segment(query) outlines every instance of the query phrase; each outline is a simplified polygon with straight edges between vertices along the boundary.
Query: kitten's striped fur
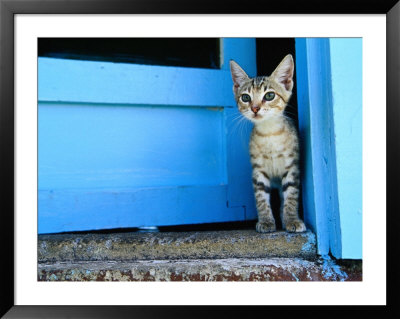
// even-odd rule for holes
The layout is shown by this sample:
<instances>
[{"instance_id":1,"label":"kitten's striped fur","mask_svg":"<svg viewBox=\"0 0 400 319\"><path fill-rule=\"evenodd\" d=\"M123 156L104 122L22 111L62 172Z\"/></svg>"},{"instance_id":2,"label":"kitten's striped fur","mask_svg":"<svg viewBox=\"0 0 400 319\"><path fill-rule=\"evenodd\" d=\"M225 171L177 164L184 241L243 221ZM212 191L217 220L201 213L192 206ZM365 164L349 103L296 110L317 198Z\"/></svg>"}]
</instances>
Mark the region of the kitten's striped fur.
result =
<instances>
[{"instance_id":1,"label":"kitten's striped fur","mask_svg":"<svg viewBox=\"0 0 400 319\"><path fill-rule=\"evenodd\" d=\"M242 115L252 121L254 125L250 141L250 156L253 169L253 183L258 213L258 222L255 229L259 232L270 232L275 231L276 227L270 204L270 196L271 188L276 187L280 189L281 199L281 219L283 227L290 232L301 232L306 230L304 223L298 218L299 178L299 148L297 132L291 121L283 113L292 93L293 85L294 62L291 55L287 55L270 76L260 76L253 78L249 78L242 68L234 61L230 62L231 72L234 84L233 89L238 108Z\"/></svg>"}]
</instances>

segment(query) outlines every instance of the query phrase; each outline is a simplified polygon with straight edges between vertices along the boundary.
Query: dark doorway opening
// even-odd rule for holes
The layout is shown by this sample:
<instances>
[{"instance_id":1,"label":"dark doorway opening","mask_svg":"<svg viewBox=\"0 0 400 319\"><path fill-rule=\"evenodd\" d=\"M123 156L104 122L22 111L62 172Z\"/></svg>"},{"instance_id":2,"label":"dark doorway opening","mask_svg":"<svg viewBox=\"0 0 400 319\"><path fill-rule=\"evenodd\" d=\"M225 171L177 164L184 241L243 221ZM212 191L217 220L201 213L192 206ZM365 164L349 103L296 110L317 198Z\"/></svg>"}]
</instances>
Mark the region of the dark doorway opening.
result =
<instances>
[{"instance_id":1,"label":"dark doorway opening","mask_svg":"<svg viewBox=\"0 0 400 319\"><path fill-rule=\"evenodd\" d=\"M216 69L220 67L219 62L219 38L38 38L38 56L55 58L113 62L174 66L205 68Z\"/></svg>"},{"instance_id":2,"label":"dark doorway opening","mask_svg":"<svg viewBox=\"0 0 400 319\"><path fill-rule=\"evenodd\" d=\"M294 59L296 69L295 40L294 38L257 38L256 43L257 75L270 75L275 69L287 54L291 54ZM294 86L291 98L285 110L287 116L290 117L298 128L298 118L297 95L297 84L296 71L294 76ZM280 198L279 193L276 189L271 192L271 205L277 225L277 228L282 228L280 217ZM299 215L304 221L303 211L302 198L300 193L299 202ZM303 167L302 162L299 167Z\"/></svg>"},{"instance_id":3,"label":"dark doorway opening","mask_svg":"<svg viewBox=\"0 0 400 319\"><path fill-rule=\"evenodd\" d=\"M295 42L294 38L256 38L257 71L257 75L270 75L286 55L289 54L293 55L296 69ZM297 126L298 125L297 102L296 72L294 75L294 82L295 84L292 92L292 96L285 111L288 116L293 119Z\"/></svg>"}]
</instances>

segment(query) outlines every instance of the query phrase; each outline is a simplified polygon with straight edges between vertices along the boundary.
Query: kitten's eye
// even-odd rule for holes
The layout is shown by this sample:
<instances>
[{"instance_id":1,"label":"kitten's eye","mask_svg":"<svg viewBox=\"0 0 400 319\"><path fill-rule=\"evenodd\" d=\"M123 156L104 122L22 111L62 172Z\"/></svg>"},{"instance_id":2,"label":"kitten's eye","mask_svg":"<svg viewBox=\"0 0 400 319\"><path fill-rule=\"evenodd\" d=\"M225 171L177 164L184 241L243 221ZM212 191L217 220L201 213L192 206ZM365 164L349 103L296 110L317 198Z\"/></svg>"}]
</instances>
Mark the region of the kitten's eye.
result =
<instances>
[{"instance_id":1,"label":"kitten's eye","mask_svg":"<svg viewBox=\"0 0 400 319\"><path fill-rule=\"evenodd\" d=\"M275 93L273 92L267 92L264 97L264 98L266 101L270 101L274 99L275 95Z\"/></svg>"},{"instance_id":2,"label":"kitten's eye","mask_svg":"<svg viewBox=\"0 0 400 319\"><path fill-rule=\"evenodd\" d=\"M242 101L245 102L250 102L251 101L251 97L247 94L243 94L241 97Z\"/></svg>"}]
</instances>

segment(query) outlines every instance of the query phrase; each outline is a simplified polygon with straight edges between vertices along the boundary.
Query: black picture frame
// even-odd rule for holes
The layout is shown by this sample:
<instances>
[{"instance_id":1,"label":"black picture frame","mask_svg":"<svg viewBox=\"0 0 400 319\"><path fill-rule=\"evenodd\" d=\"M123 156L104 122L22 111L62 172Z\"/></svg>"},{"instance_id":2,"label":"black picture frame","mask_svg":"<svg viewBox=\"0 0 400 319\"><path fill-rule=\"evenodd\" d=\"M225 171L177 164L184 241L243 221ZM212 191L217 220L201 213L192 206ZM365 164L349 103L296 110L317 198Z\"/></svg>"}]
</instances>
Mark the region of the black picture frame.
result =
<instances>
[{"instance_id":1,"label":"black picture frame","mask_svg":"<svg viewBox=\"0 0 400 319\"><path fill-rule=\"evenodd\" d=\"M227 312L226 307L194 307L95 306L16 306L14 302L14 137L14 18L16 14L139 14L212 14L243 13L250 14L261 13L276 14L280 13L289 14L385 14L387 21L387 109L386 128L387 138L386 142L387 150L386 156L387 188L387 306L373 308L369 307L329 307L329 315L359 316L362 310L373 316L392 317L397 312L396 297L396 289L399 283L398 276L394 272L394 252L398 251L394 234L397 226L399 206L396 196L395 186L398 181L398 163L400 163L398 139L400 135L399 115L400 99L399 79L400 33L400 3L396 0L327 0L323 1L307 0L263 1L253 0L245 5L236 5L232 2L219 1L147 0L30 0L0 0L0 142L1 192L2 196L1 207L1 221L2 229L0 233L2 244L0 282L1 295L0 300L1 304L0 313L5 318L128 318L205 317L211 314L226 318ZM309 314L321 309L301 307L287 307L284 314L291 315ZM238 315L249 316L249 311L253 311L259 307L238 307L228 309ZM282 310L275 307L271 307L268 313ZM328 313L326 307L321 310Z\"/></svg>"}]
</instances>

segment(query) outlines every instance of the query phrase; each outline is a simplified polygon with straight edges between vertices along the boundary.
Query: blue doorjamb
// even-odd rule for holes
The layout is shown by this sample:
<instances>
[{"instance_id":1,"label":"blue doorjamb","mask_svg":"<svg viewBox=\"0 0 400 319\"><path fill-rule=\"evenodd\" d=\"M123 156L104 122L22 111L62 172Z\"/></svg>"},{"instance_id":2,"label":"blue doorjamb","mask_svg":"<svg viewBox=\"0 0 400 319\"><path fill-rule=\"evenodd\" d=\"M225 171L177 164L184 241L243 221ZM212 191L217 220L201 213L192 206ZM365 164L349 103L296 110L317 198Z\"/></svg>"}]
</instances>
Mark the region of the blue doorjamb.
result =
<instances>
[{"instance_id":1,"label":"blue doorjamb","mask_svg":"<svg viewBox=\"0 0 400 319\"><path fill-rule=\"evenodd\" d=\"M305 223L317 234L318 250L319 254L324 255L330 252L337 258L362 258L362 220L361 216L362 194L362 76L361 68L362 62L361 39L297 38L296 43L296 54L299 126L303 152L302 159L303 181L302 188Z\"/></svg>"},{"instance_id":2,"label":"blue doorjamb","mask_svg":"<svg viewBox=\"0 0 400 319\"><path fill-rule=\"evenodd\" d=\"M332 110L332 103L330 82L329 39L296 39L296 54L298 101L299 130L302 146L303 183L302 188L305 223L316 233L319 253L324 255L337 248L339 243L333 244L332 240L340 239L340 228L336 228L336 222L339 218L339 213L337 208L335 172L336 173L334 149L331 142L334 134L331 114Z\"/></svg>"}]
</instances>

